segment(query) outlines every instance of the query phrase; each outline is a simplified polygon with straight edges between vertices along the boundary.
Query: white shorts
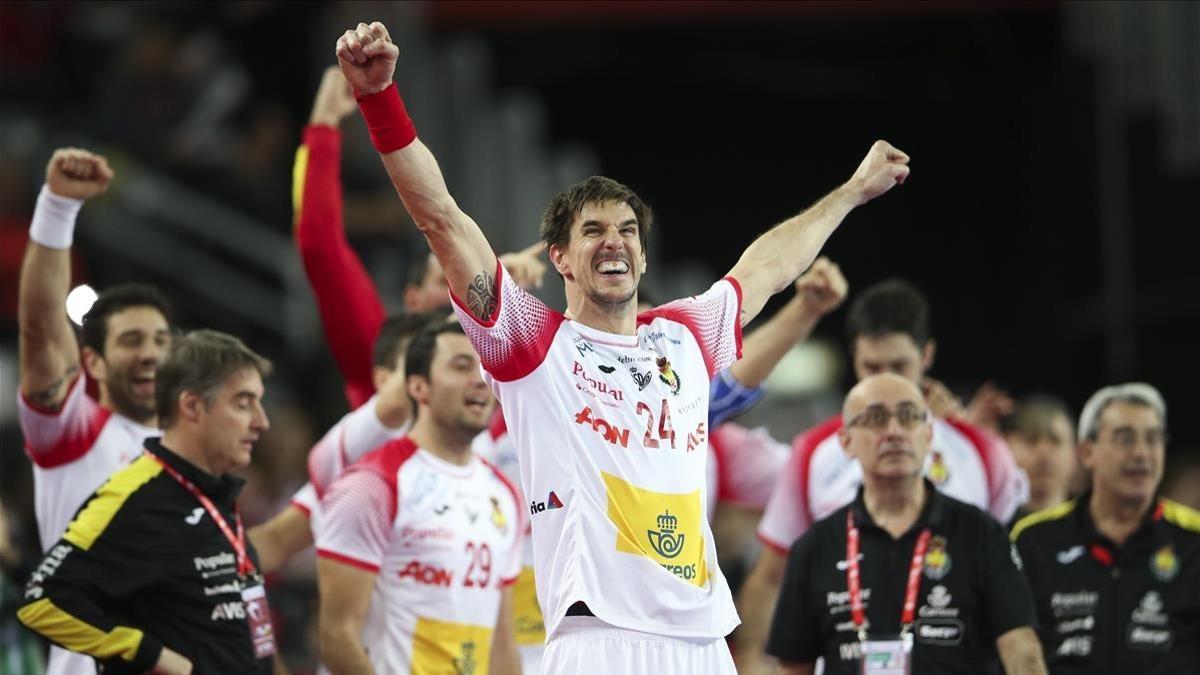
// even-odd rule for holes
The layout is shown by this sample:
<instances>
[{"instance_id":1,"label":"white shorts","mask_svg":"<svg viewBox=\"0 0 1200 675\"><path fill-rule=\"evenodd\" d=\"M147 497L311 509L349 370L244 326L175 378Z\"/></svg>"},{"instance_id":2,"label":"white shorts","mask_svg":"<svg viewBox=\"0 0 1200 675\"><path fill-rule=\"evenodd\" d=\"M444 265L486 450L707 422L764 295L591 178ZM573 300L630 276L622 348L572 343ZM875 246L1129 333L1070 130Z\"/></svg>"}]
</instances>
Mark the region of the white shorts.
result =
<instances>
[{"instance_id":1,"label":"white shorts","mask_svg":"<svg viewBox=\"0 0 1200 675\"><path fill-rule=\"evenodd\" d=\"M563 618L555 634L547 644L542 664L542 675L736 675L736 670L725 638L710 640L672 637L619 628L593 617L569 616Z\"/></svg>"}]
</instances>

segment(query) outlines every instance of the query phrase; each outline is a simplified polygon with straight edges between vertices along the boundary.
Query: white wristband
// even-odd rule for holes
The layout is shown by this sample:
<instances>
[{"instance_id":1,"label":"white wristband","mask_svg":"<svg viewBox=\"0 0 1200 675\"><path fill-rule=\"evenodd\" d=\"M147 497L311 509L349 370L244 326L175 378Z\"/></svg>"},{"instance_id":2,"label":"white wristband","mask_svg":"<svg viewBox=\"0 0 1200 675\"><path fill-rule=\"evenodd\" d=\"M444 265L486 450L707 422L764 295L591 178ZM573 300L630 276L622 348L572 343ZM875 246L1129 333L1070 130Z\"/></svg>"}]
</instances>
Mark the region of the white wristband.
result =
<instances>
[{"instance_id":1,"label":"white wristband","mask_svg":"<svg viewBox=\"0 0 1200 675\"><path fill-rule=\"evenodd\" d=\"M30 239L47 248L60 249L68 249L72 246L76 217L85 200L64 197L54 194L45 183L39 194L30 229Z\"/></svg>"}]
</instances>

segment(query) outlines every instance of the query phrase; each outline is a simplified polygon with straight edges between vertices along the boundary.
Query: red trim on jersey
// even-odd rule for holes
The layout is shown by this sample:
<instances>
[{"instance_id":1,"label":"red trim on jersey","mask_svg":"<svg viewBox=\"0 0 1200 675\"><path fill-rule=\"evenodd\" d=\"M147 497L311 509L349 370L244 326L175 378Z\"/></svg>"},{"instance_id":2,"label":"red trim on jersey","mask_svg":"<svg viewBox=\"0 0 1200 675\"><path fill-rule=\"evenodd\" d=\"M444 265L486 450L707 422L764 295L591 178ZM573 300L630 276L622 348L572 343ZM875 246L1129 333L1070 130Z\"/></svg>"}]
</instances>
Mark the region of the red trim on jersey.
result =
<instances>
[{"instance_id":1,"label":"red trim on jersey","mask_svg":"<svg viewBox=\"0 0 1200 675\"><path fill-rule=\"evenodd\" d=\"M811 464L817 447L828 438L838 432L842 427L842 416L838 414L819 425L796 437L793 441L793 451L801 455L799 483L801 491L801 502L810 528L814 522L809 495L809 481L811 470Z\"/></svg>"},{"instance_id":2,"label":"red trim on jersey","mask_svg":"<svg viewBox=\"0 0 1200 675\"><path fill-rule=\"evenodd\" d=\"M27 441L24 445L26 453L32 462L44 469L52 469L78 460L90 451L112 415L111 410L97 407L94 414L82 430L71 428L64 429L64 433L51 447L39 449L32 447ZM56 416L61 415L61 410L50 414Z\"/></svg>"},{"instance_id":3,"label":"red trim on jersey","mask_svg":"<svg viewBox=\"0 0 1200 675\"><path fill-rule=\"evenodd\" d=\"M496 363L482 362L483 367L497 380L503 382L511 382L527 376L543 363L562 324L567 319L564 315L545 307L547 318L540 334L532 336L532 343L522 344L520 349L510 350L503 362ZM503 301L502 278L507 273L497 258L496 281L496 306L492 314L485 322L473 316L451 288L450 296L453 303L477 325L486 329L494 328L499 317Z\"/></svg>"},{"instance_id":4,"label":"red trim on jersey","mask_svg":"<svg viewBox=\"0 0 1200 675\"><path fill-rule=\"evenodd\" d=\"M681 307L671 307L674 301L638 314L635 321L638 326L649 325L655 318L660 318L680 324L686 327L700 349L709 379L714 378L717 372L712 354L714 346L701 339L701 335L691 314ZM741 288L737 281L731 277L723 277L734 288L737 299L737 317L734 322L735 328L735 343L736 355L735 360L741 358L741 351L742 339L740 318L741 306Z\"/></svg>"},{"instance_id":5,"label":"red trim on jersey","mask_svg":"<svg viewBox=\"0 0 1200 675\"><path fill-rule=\"evenodd\" d=\"M370 563L329 550L317 548L317 556L331 560L377 574L380 572L380 566Z\"/></svg>"},{"instance_id":6,"label":"red trim on jersey","mask_svg":"<svg viewBox=\"0 0 1200 675\"><path fill-rule=\"evenodd\" d=\"M311 519L311 509L306 505L294 499L289 502L290 506L294 507L304 513L305 517Z\"/></svg>"},{"instance_id":7,"label":"red trim on jersey","mask_svg":"<svg viewBox=\"0 0 1200 675\"><path fill-rule=\"evenodd\" d=\"M506 421L503 415L502 408L498 405L494 412L487 431L492 441L496 441L507 433Z\"/></svg>"},{"instance_id":8,"label":"red trim on jersey","mask_svg":"<svg viewBox=\"0 0 1200 675\"><path fill-rule=\"evenodd\" d=\"M390 488L389 493L392 498L389 510L388 522L394 522L397 513L399 493L397 480L400 467L415 455L419 449L415 442L407 437L391 440L365 455L346 471L363 470L374 472L385 480Z\"/></svg>"},{"instance_id":9,"label":"red trim on jersey","mask_svg":"<svg viewBox=\"0 0 1200 675\"><path fill-rule=\"evenodd\" d=\"M729 282L735 291L737 299L737 308L735 324L735 331L736 359L740 359L742 355L742 341L743 337L742 332L741 318L743 302L743 292L739 282L733 277L728 275L722 278Z\"/></svg>"},{"instance_id":10,"label":"red trim on jersey","mask_svg":"<svg viewBox=\"0 0 1200 675\"><path fill-rule=\"evenodd\" d=\"M519 575L506 579L501 577L501 588L509 587L515 584L519 579Z\"/></svg>"},{"instance_id":11,"label":"red trim on jersey","mask_svg":"<svg viewBox=\"0 0 1200 675\"><path fill-rule=\"evenodd\" d=\"M715 428L709 437L709 441L714 451L713 455L717 463L717 476L718 486L717 501L727 501L732 499L733 495L729 487L730 481L730 471L728 461L726 457L727 453L726 444L722 430L726 428L724 424Z\"/></svg>"},{"instance_id":12,"label":"red trim on jersey","mask_svg":"<svg viewBox=\"0 0 1200 675\"><path fill-rule=\"evenodd\" d=\"M988 500L989 506L995 501L999 487L994 484L994 462L992 453L998 450L996 440L981 429L977 428L962 420L948 417L943 419L948 424L967 437L979 455L983 466L988 487Z\"/></svg>"},{"instance_id":13,"label":"red trim on jersey","mask_svg":"<svg viewBox=\"0 0 1200 675\"><path fill-rule=\"evenodd\" d=\"M782 555L787 556L789 552L789 548L771 539L759 532L755 534L762 545Z\"/></svg>"}]
</instances>

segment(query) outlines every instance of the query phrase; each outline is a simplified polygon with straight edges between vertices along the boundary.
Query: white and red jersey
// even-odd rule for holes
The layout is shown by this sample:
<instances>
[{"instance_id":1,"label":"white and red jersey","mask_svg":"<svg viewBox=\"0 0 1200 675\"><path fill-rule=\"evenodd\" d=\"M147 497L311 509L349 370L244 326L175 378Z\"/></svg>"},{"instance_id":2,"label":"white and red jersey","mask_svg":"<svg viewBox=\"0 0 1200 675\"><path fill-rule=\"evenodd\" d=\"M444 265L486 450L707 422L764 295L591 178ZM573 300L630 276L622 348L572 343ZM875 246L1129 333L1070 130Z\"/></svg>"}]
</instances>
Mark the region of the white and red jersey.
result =
<instances>
[{"instance_id":1,"label":"white and red jersey","mask_svg":"<svg viewBox=\"0 0 1200 675\"><path fill-rule=\"evenodd\" d=\"M838 415L795 438L790 459L780 475L758 529L759 538L765 544L783 553L814 523L853 500L862 481L862 467L845 452L837 436L843 422ZM1028 479L1016 463L1009 448L1001 439L959 420L932 418L933 433L930 451L925 463L925 475L945 494L989 512L1001 523L1006 523L1028 496Z\"/></svg>"},{"instance_id":2,"label":"white and red jersey","mask_svg":"<svg viewBox=\"0 0 1200 675\"><path fill-rule=\"evenodd\" d=\"M570 605L582 600L597 618L614 626L682 638L721 638L739 623L728 587L720 571L706 514L707 422L710 377L736 359L740 350L740 289L734 279L721 279L704 293L638 315L634 336L603 332L567 319L518 287L498 263L498 304L489 320L480 323L454 298L456 312L481 359L484 375L500 401L517 450L524 493L530 504L538 597L551 637Z\"/></svg>"},{"instance_id":3,"label":"white and red jersey","mask_svg":"<svg viewBox=\"0 0 1200 675\"><path fill-rule=\"evenodd\" d=\"M370 609L361 638L377 673L487 672L493 631L497 620L502 587L515 581L520 570L519 541L526 519L514 486L493 465L474 455L466 466L449 463L418 447L410 438L394 439L366 455L330 485L322 499L323 514L316 536L318 556L377 573Z\"/></svg>"},{"instance_id":4,"label":"white and red jersey","mask_svg":"<svg viewBox=\"0 0 1200 675\"><path fill-rule=\"evenodd\" d=\"M73 516L86 499L117 470L125 466L142 453L144 439L162 434L159 429L143 425L102 407L86 393L85 378L79 375L71 384L60 409L56 411L43 409L28 401L22 393L18 395L19 419L27 454L34 465L35 510L43 549L53 545L61 538Z\"/></svg>"},{"instance_id":5,"label":"white and red jersey","mask_svg":"<svg viewBox=\"0 0 1200 675\"><path fill-rule=\"evenodd\" d=\"M320 517L321 498L325 491L348 467L371 451L392 439L403 437L411 427L411 418L398 428L387 427L378 417L376 410L377 393L365 403L342 417L310 450L307 461L309 481L296 492L290 503L305 512L313 523Z\"/></svg>"},{"instance_id":6,"label":"white and red jersey","mask_svg":"<svg viewBox=\"0 0 1200 675\"><path fill-rule=\"evenodd\" d=\"M725 502L755 510L764 510L781 472L790 454L790 447L776 440L763 428L751 429L732 423L725 423L713 430L710 436L710 459L708 473L708 514L711 519L718 503Z\"/></svg>"},{"instance_id":7,"label":"white and red jersey","mask_svg":"<svg viewBox=\"0 0 1200 675\"><path fill-rule=\"evenodd\" d=\"M43 549L53 546L62 536L74 515L87 498L115 472L128 464L142 453L144 439L162 434L159 429L143 425L102 407L86 393L86 379L80 374L69 386L68 393L58 411L42 409L26 399L23 393L17 393L19 421L25 442L25 450L33 464L35 507L39 535ZM52 645L46 671L47 675L76 675L96 672L94 659Z\"/></svg>"}]
</instances>

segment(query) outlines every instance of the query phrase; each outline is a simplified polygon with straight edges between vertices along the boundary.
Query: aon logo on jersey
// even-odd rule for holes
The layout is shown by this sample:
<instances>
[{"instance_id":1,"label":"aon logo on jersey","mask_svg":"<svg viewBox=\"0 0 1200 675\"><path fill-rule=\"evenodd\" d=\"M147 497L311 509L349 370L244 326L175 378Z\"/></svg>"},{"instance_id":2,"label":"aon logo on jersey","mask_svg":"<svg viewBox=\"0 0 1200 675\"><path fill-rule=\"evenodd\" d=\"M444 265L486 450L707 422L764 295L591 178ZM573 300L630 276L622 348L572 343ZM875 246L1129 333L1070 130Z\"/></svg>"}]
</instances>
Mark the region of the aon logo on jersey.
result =
<instances>
[{"instance_id":1,"label":"aon logo on jersey","mask_svg":"<svg viewBox=\"0 0 1200 675\"><path fill-rule=\"evenodd\" d=\"M679 578L698 587L704 586L708 579L702 524L701 496L699 490L684 494L656 492L637 487L614 475L602 472L608 499L607 514L617 531L616 551L648 557Z\"/></svg>"}]
</instances>

